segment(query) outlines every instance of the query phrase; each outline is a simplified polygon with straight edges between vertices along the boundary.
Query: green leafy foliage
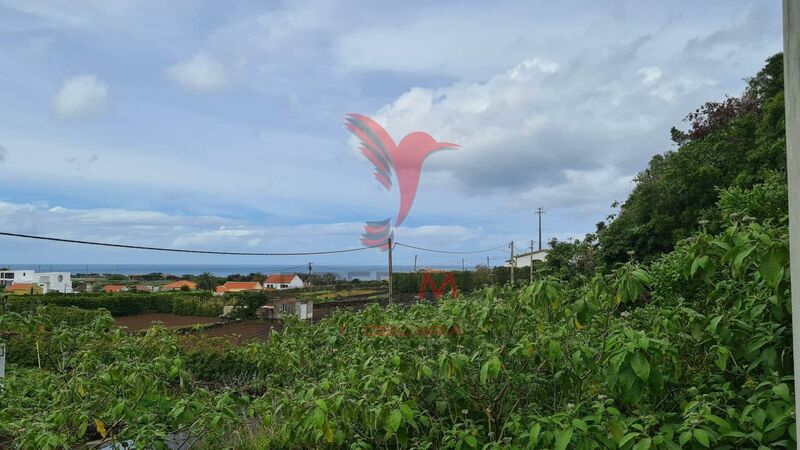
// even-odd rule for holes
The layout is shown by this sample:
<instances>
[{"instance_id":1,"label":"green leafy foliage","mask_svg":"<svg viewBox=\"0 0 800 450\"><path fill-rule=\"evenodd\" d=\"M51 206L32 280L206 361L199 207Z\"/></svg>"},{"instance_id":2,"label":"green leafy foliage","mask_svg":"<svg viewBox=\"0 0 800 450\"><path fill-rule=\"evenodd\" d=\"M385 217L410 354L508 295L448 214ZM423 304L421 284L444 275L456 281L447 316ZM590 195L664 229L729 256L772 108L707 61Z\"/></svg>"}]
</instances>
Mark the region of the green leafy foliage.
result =
<instances>
[{"instance_id":1,"label":"green leafy foliage","mask_svg":"<svg viewBox=\"0 0 800 450\"><path fill-rule=\"evenodd\" d=\"M687 117L692 128L687 134L672 130L679 146L677 150L653 157L648 167L635 178L636 186L622 206L618 216L599 232L601 259L608 264L627 261L629 250L640 260L652 260L661 254L671 251L675 242L689 236L698 229L700 220L712 220L711 226L716 226L718 190L728 189L722 208L746 209L757 218L777 218L786 213L788 201L771 187L786 185L786 156L782 53L768 59L764 69L751 79L744 95L717 103L711 101ZM766 187L758 188L748 196L744 192L761 183L767 183ZM761 205L754 202L760 197L769 201Z\"/></svg>"},{"instance_id":2,"label":"green leafy foliage","mask_svg":"<svg viewBox=\"0 0 800 450\"><path fill-rule=\"evenodd\" d=\"M565 282L556 277L541 277L522 287L491 287L433 305L422 303L406 308L372 306L359 313L339 312L315 325L293 320L267 341L238 346L179 337L160 327L151 328L144 336L126 336L113 327L108 313L50 306L3 316L0 331L17 333L9 342L9 376L0 398L0 437L21 448L56 448L103 437L159 446L167 433L186 429L201 437L207 448L517 448L566 449L601 448L624 449L791 448L795 447L787 231L784 224L731 221L719 233L700 232L679 243L674 251L648 266L630 262L606 273L596 272L580 283ZM408 330L436 326L462 333L396 333L387 336L363 331L381 325Z\"/></svg>"}]
</instances>

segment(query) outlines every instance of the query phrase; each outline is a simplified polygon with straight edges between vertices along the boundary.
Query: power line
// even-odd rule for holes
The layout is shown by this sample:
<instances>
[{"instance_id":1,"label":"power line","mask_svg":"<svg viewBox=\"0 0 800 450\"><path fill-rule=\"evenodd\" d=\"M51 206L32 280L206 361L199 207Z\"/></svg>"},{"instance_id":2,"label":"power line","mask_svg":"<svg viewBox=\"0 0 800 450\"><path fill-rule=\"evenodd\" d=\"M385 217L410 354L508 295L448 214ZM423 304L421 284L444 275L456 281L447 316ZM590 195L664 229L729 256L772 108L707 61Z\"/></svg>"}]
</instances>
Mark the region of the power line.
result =
<instances>
[{"instance_id":1,"label":"power line","mask_svg":"<svg viewBox=\"0 0 800 450\"><path fill-rule=\"evenodd\" d=\"M410 245L399 243L395 243L396 246L400 246L419 250L437 253L454 254L468 254L483 253L507 247L504 245L493 248L483 250L471 251L447 251L443 250L431 249Z\"/></svg>"},{"instance_id":2,"label":"power line","mask_svg":"<svg viewBox=\"0 0 800 450\"><path fill-rule=\"evenodd\" d=\"M301 252L234 252L218 251L196 250L130 245L68 239L13 233L0 232L0 236L5 236L47 241L88 245L107 247L131 249L157 251L166 252L200 254L225 255L246 256L293 256L316 255L355 252L377 247L383 245L368 246L356 248L323 251Z\"/></svg>"}]
</instances>

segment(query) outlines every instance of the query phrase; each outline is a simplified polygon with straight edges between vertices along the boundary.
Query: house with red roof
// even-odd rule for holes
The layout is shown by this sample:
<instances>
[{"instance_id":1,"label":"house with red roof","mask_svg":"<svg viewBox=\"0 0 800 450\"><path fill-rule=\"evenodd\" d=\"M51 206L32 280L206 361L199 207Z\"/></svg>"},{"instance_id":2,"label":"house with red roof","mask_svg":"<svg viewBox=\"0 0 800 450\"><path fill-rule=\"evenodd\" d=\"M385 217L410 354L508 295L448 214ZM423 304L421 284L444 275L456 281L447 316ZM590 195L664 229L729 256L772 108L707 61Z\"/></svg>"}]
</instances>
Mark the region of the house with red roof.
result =
<instances>
[{"instance_id":1,"label":"house with red roof","mask_svg":"<svg viewBox=\"0 0 800 450\"><path fill-rule=\"evenodd\" d=\"M267 289L275 289L277 290L301 288L305 286L301 278L295 274L270 274L264 282L264 287Z\"/></svg>"},{"instance_id":2,"label":"house with red roof","mask_svg":"<svg viewBox=\"0 0 800 450\"><path fill-rule=\"evenodd\" d=\"M130 289L128 287L121 285L106 285L103 287L103 291L109 293L126 292Z\"/></svg>"},{"instance_id":3,"label":"house with red roof","mask_svg":"<svg viewBox=\"0 0 800 450\"><path fill-rule=\"evenodd\" d=\"M257 282L243 282L227 281L224 285L216 287L215 292L216 295L222 295L226 293L230 293L246 291L258 291L263 290L263 286Z\"/></svg>"},{"instance_id":4,"label":"house with red roof","mask_svg":"<svg viewBox=\"0 0 800 450\"><path fill-rule=\"evenodd\" d=\"M184 288L184 286L189 290L197 290L197 284L191 281L183 280L179 280L174 282L169 283L162 286L162 290L180 290Z\"/></svg>"},{"instance_id":5,"label":"house with red roof","mask_svg":"<svg viewBox=\"0 0 800 450\"><path fill-rule=\"evenodd\" d=\"M37 284L31 283L15 283L5 288L5 292L8 292L14 295L24 295L43 294L43 288Z\"/></svg>"}]
</instances>

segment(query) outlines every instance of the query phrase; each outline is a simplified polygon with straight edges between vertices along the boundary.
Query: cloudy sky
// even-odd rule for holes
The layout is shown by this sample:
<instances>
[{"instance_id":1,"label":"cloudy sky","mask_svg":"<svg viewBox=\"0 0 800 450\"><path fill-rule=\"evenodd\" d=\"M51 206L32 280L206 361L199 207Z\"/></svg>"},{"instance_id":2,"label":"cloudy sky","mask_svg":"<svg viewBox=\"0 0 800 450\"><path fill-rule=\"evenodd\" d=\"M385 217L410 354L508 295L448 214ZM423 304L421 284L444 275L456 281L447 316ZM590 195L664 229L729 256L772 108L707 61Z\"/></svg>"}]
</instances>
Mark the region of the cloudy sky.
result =
<instances>
[{"instance_id":1,"label":"cloudy sky","mask_svg":"<svg viewBox=\"0 0 800 450\"><path fill-rule=\"evenodd\" d=\"M0 231L153 246L257 252L326 250L358 247L364 221L389 218L397 211L398 195L385 192L373 178L371 166L342 125L345 114L355 112L376 118L398 142L409 131L424 130L439 140L459 143L461 150L437 152L426 161L415 206L395 238L407 244L464 251L495 247L513 240L525 247L535 235L535 207L544 206L544 238L581 237L611 212L611 202L627 197L633 177L656 154L671 149L668 130L702 102L739 94L767 57L781 49L780 1L638 1L400 2L343 1L219 2L128 0L0 0ZM0 238L0 263L244 263L263 264L305 262L310 258L261 258L193 256L91 248ZM377 263L386 258L377 250L311 259L319 263ZM460 256L420 254L421 264L460 264ZM500 263L505 251L468 256L467 265L486 260ZM399 263L411 263L415 251L401 249L396 256Z\"/></svg>"}]
</instances>

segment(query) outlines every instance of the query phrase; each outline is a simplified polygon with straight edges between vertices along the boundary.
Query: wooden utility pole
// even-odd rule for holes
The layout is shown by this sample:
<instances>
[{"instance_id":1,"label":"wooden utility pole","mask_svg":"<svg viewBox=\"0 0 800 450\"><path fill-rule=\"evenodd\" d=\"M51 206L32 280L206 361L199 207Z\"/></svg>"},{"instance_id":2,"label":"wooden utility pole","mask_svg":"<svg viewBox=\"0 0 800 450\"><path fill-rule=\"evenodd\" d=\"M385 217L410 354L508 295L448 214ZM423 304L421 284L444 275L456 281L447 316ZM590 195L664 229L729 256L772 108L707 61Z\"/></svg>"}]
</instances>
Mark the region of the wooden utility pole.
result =
<instances>
[{"instance_id":1,"label":"wooden utility pole","mask_svg":"<svg viewBox=\"0 0 800 450\"><path fill-rule=\"evenodd\" d=\"M542 215L545 213L542 207L539 207L536 212L538 216L538 250L541 251L542 249Z\"/></svg>"},{"instance_id":2,"label":"wooden utility pole","mask_svg":"<svg viewBox=\"0 0 800 450\"><path fill-rule=\"evenodd\" d=\"M531 240L530 245L530 265L529 263L530 271L530 284L534 283L533 282L533 254L534 242L535 241Z\"/></svg>"},{"instance_id":3,"label":"wooden utility pole","mask_svg":"<svg viewBox=\"0 0 800 450\"><path fill-rule=\"evenodd\" d=\"M509 263L510 269L510 280L512 287L514 284L514 268L515 264L514 255L514 243L515 242L511 241L510 246L510 255L511 255Z\"/></svg>"},{"instance_id":4,"label":"wooden utility pole","mask_svg":"<svg viewBox=\"0 0 800 450\"><path fill-rule=\"evenodd\" d=\"M413 270L416 274L417 268L417 255L414 255L414 263Z\"/></svg>"},{"instance_id":5,"label":"wooden utility pole","mask_svg":"<svg viewBox=\"0 0 800 450\"><path fill-rule=\"evenodd\" d=\"M393 302L393 277L392 254L392 240L390 237L387 241L388 249L388 261L389 283L389 303Z\"/></svg>"},{"instance_id":6,"label":"wooden utility pole","mask_svg":"<svg viewBox=\"0 0 800 450\"><path fill-rule=\"evenodd\" d=\"M794 374L800 373L800 128L797 123L800 118L800 3L796 0L783 0L784 63L785 106L788 184L789 198L789 227L792 315ZM800 417L800 404L797 400L797 396L800 391L800 376L794 376L796 420Z\"/></svg>"}]
</instances>

